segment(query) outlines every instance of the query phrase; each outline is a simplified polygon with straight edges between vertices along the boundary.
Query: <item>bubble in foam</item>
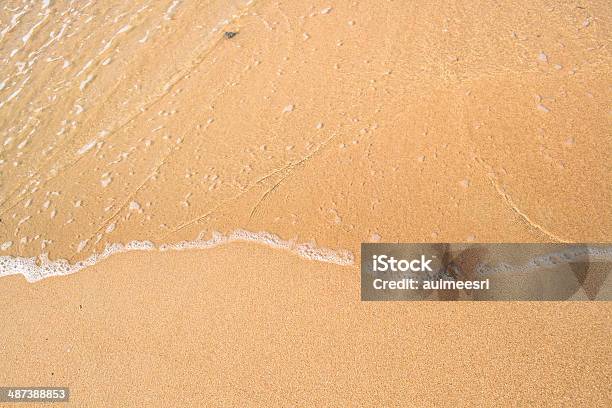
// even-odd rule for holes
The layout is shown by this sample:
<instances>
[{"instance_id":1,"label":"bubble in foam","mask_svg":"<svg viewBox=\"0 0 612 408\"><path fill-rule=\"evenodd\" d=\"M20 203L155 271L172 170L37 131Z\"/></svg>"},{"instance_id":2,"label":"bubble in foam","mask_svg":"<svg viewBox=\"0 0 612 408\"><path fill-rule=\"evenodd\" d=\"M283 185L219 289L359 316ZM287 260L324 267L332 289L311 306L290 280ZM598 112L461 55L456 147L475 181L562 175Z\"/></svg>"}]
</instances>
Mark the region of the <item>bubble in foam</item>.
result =
<instances>
[{"instance_id":1,"label":"bubble in foam","mask_svg":"<svg viewBox=\"0 0 612 408\"><path fill-rule=\"evenodd\" d=\"M86 246L89 240L88 239L80 241L78 245L76 250L77 252L81 252Z\"/></svg>"},{"instance_id":2,"label":"bubble in foam","mask_svg":"<svg viewBox=\"0 0 612 408\"><path fill-rule=\"evenodd\" d=\"M538 60L542 62L548 62L548 57L542 50L538 55Z\"/></svg>"},{"instance_id":3,"label":"bubble in foam","mask_svg":"<svg viewBox=\"0 0 612 408\"><path fill-rule=\"evenodd\" d=\"M106 177L100 180L100 185L101 183L102 187L106 187L112 182L112 178L110 177Z\"/></svg>"}]
</instances>

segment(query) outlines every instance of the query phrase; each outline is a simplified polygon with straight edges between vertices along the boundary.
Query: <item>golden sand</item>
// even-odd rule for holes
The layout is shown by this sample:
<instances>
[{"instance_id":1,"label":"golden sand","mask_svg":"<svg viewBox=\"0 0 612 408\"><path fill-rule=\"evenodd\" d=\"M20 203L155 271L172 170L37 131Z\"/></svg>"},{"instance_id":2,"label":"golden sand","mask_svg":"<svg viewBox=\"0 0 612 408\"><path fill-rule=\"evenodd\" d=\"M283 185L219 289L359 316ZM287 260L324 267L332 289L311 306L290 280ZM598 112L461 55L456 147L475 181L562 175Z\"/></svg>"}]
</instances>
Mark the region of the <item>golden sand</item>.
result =
<instances>
[{"instance_id":1,"label":"golden sand","mask_svg":"<svg viewBox=\"0 0 612 408\"><path fill-rule=\"evenodd\" d=\"M70 385L75 406L169 406L178 404L215 405L579 405L598 406L610 399L610 303L484 304L360 303L358 266L360 242L611 242L612 216L610 73L611 12L608 1L564 2L530 1L377 2L231 1L44 1L31 4L8 0L0 8L0 275L10 274L15 260L38 257L75 262L91 258L112 244L147 241L153 246L213 238L242 230L331 254L352 253L357 263L347 266L296 257L304 247L285 250L237 241L199 251L122 253L77 273L32 284L17 276L1 277L0 385Z\"/></svg>"},{"instance_id":2,"label":"golden sand","mask_svg":"<svg viewBox=\"0 0 612 408\"><path fill-rule=\"evenodd\" d=\"M171 242L238 228L271 231L285 238L316 239L321 246L354 250L374 233L385 241L609 241L611 227L609 73L609 10L604 2L593 2L585 9L572 4L538 5L530 1L503 6L474 2L451 5L392 2L376 6L341 1L324 15L325 4L260 2L238 7L181 2L170 19L166 7L124 2L71 6L55 1L46 14L34 6L2 39L7 63L3 75L1 129L5 141L2 153L2 229L5 240L14 242L8 255L35 256L47 250L51 258L81 259L109 243L147 239L156 242ZM51 31L57 35L66 19L65 36L47 45ZM23 37L37 21L42 21L24 44ZM221 35L227 29L240 33L230 40ZM3 21L12 14L6 6Z\"/></svg>"},{"instance_id":3,"label":"golden sand","mask_svg":"<svg viewBox=\"0 0 612 408\"><path fill-rule=\"evenodd\" d=\"M605 406L610 397L610 306L580 302L510 303L360 302L358 269L311 262L260 245L235 243L203 251L190 251L174 257L171 253L120 254L76 275L29 284L17 276L0 279L3 294L1 308L4 312L0 383L70 385L74 406L415 406Z\"/></svg>"}]
</instances>

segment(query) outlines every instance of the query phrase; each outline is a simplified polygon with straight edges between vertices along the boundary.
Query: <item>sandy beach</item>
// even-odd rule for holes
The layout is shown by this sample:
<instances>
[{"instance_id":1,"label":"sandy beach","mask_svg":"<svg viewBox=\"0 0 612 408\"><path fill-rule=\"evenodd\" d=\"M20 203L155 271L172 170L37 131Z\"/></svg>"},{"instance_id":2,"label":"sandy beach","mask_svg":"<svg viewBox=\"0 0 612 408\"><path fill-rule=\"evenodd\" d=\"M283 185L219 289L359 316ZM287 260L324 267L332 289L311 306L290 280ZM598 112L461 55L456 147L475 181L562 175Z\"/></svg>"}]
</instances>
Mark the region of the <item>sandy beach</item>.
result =
<instances>
[{"instance_id":1,"label":"sandy beach","mask_svg":"<svg viewBox=\"0 0 612 408\"><path fill-rule=\"evenodd\" d=\"M611 397L610 302L483 303L360 302L359 258L361 242L456 242L612 243L612 112L610 92L612 12L607 1L408 2L190 1L8 1L0 6L0 360L0 386L70 386L71 406L605 406Z\"/></svg>"},{"instance_id":2,"label":"sandy beach","mask_svg":"<svg viewBox=\"0 0 612 408\"><path fill-rule=\"evenodd\" d=\"M18 277L2 278L3 295L1 307L5 315L0 378L2 384L26 383L70 386L73 406L519 406L606 406L610 393L610 304L577 302L497 303L360 302L358 269L307 261L260 245L236 243L203 251L189 251L177 256L168 253L120 254L78 274L30 284Z\"/></svg>"}]
</instances>

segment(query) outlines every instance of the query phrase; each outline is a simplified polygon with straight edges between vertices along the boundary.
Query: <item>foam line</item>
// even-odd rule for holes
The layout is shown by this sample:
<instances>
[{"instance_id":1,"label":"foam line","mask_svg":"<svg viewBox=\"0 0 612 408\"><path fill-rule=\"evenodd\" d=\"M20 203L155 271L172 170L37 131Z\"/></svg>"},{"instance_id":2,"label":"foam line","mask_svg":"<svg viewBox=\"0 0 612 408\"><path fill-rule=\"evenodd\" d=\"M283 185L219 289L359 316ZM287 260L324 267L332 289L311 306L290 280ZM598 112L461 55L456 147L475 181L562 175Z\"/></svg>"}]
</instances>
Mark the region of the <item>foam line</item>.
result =
<instances>
[{"instance_id":1,"label":"foam line","mask_svg":"<svg viewBox=\"0 0 612 408\"><path fill-rule=\"evenodd\" d=\"M225 235L214 231L212 238L208 240L202 240L184 241L172 244L162 244L158 246L149 241L133 241L126 244L117 243L107 244L102 253L94 253L86 259L72 264L63 259L50 261L45 253L35 257L24 257L0 256L0 277L19 274L23 275L28 282L35 282L49 277L69 275L96 264L115 254L136 251L175 251L210 248L233 242L251 242L265 245L277 249L287 250L305 259L331 263L345 266L354 264L354 257L352 253L346 250L333 250L325 248L319 248L312 244L306 243L299 244L294 241L286 241L275 235L267 232L252 232L240 229Z\"/></svg>"},{"instance_id":2,"label":"foam line","mask_svg":"<svg viewBox=\"0 0 612 408\"><path fill-rule=\"evenodd\" d=\"M612 262L612 246L588 245L582 246L573 246L563 251L555 252L537 256L522 265L510 265L505 263L501 263L496 265L480 264L476 267L477 274L482 275L511 272L509 273L524 272L529 272L541 269L551 269L563 265L571 263L588 262Z\"/></svg>"}]
</instances>

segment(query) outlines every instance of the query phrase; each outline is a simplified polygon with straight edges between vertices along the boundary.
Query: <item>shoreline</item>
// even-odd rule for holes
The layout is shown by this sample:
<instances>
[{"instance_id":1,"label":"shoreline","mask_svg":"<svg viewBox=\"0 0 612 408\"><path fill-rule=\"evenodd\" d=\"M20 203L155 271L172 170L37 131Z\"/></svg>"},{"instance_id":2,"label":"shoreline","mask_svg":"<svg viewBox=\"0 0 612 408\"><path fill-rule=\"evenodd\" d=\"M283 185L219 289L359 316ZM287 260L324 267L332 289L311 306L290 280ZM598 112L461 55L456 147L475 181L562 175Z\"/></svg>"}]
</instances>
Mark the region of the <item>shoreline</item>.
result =
<instances>
[{"instance_id":1,"label":"shoreline","mask_svg":"<svg viewBox=\"0 0 612 408\"><path fill-rule=\"evenodd\" d=\"M1 303L5 315L3 347L0 352L0 383L70 386L72 406L146 405L151 406L214 404L223 405L298 404L304 406L343 404L404 406L406 401L417 401L422 405L452 406L470 404L485 406L516 403L547 407L570 399L574 405L605 406L610 366L609 330L612 314L608 302L448 302L360 302L358 268L307 261L294 255L252 243L236 242L202 251L124 253L108 259L80 273L30 284L16 276L0 279Z\"/></svg>"},{"instance_id":2,"label":"shoreline","mask_svg":"<svg viewBox=\"0 0 612 408\"><path fill-rule=\"evenodd\" d=\"M0 8L0 380L0 386L69 386L72 407L155 406L608 406L612 376L612 306L612 202L610 89L612 17L609 1L553 2L546 0L486 1L482 0L361 2L350 0L209 0L122 1L118 0L9 2ZM487 289L378 289L368 280L406 278L409 271L432 282L440 278L462 287L490 279Z\"/></svg>"},{"instance_id":3,"label":"shoreline","mask_svg":"<svg viewBox=\"0 0 612 408\"><path fill-rule=\"evenodd\" d=\"M253 232L239 229L225 235L215 231L209 240L198 239L191 241L182 241L177 243L156 245L149 241L133 241L126 244L117 243L107 244L102 253L94 253L84 260L71 263L66 259L49 260L44 253L36 257L27 258L7 256L0 256L0 277L22 274L30 283L55 276L67 276L93 266L102 261L117 254L141 251L179 251L199 249L209 249L221 245L225 245L235 242L253 242L268 247L287 251L308 260L332 263L345 266L354 265L354 254L347 250L334 250L322 247L318 247L312 243L297 243L293 240L284 240L273 234L266 232Z\"/></svg>"}]
</instances>

